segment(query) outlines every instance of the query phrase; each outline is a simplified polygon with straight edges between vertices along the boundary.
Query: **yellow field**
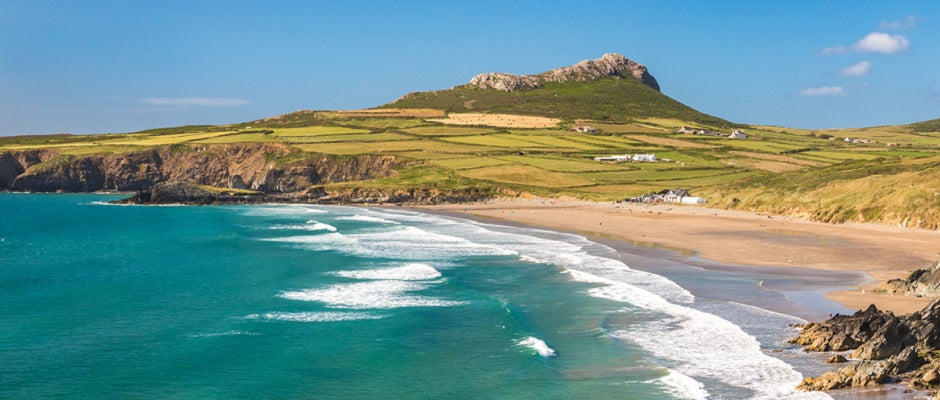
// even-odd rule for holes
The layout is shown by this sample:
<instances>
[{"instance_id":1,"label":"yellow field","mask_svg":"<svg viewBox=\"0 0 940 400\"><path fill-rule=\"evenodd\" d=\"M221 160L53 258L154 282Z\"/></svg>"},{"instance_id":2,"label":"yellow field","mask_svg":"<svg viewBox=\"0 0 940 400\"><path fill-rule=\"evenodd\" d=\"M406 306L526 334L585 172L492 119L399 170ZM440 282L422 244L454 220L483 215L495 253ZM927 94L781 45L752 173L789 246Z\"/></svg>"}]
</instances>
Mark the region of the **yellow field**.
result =
<instances>
[{"instance_id":1,"label":"yellow field","mask_svg":"<svg viewBox=\"0 0 940 400\"><path fill-rule=\"evenodd\" d=\"M399 109L390 108L386 109L375 109L353 110L342 110L333 112L337 115L343 117L406 117L429 118L443 117L445 114L443 110L433 109Z\"/></svg>"},{"instance_id":2,"label":"yellow field","mask_svg":"<svg viewBox=\"0 0 940 400\"><path fill-rule=\"evenodd\" d=\"M437 136L462 135L475 135L495 132L491 129L455 126L422 126L420 127L416 127L404 129L403 131L410 134L422 136L428 136L432 137Z\"/></svg>"},{"instance_id":3,"label":"yellow field","mask_svg":"<svg viewBox=\"0 0 940 400\"><path fill-rule=\"evenodd\" d=\"M272 135L280 137L316 136L325 135L360 134L363 133L369 133L369 130L334 126L312 126L310 127L274 129Z\"/></svg>"},{"instance_id":4,"label":"yellow field","mask_svg":"<svg viewBox=\"0 0 940 400\"><path fill-rule=\"evenodd\" d=\"M411 140L407 141L372 142L368 143L364 142L327 143L317 144L298 144L293 146L303 151L333 154L386 154L392 152L420 152L443 153L472 154L489 152L494 150L488 147L457 144L426 140Z\"/></svg>"},{"instance_id":5,"label":"yellow field","mask_svg":"<svg viewBox=\"0 0 940 400\"><path fill-rule=\"evenodd\" d=\"M176 144L196 141L234 134L237 131L224 131L222 132L204 132L164 135L146 136L142 136L138 138L124 138L112 140L99 141L98 143L103 144L146 146L165 145Z\"/></svg>"},{"instance_id":6,"label":"yellow field","mask_svg":"<svg viewBox=\"0 0 940 400\"><path fill-rule=\"evenodd\" d=\"M461 113L450 113L446 118L432 119L428 121L451 125L471 125L488 126L508 128L550 128L555 127L562 121L559 119L543 117L506 114Z\"/></svg>"},{"instance_id":7,"label":"yellow field","mask_svg":"<svg viewBox=\"0 0 940 400\"><path fill-rule=\"evenodd\" d=\"M594 181L579 175L562 173L547 171L529 166L517 165L501 166L503 165L459 171L459 175L470 178L523 185L536 186L551 188L590 185Z\"/></svg>"},{"instance_id":8,"label":"yellow field","mask_svg":"<svg viewBox=\"0 0 940 400\"><path fill-rule=\"evenodd\" d=\"M480 136L464 136L443 138L444 141L457 143L477 145L510 148L523 148L548 147L524 139L520 137L503 137L495 135L482 135Z\"/></svg>"},{"instance_id":9,"label":"yellow field","mask_svg":"<svg viewBox=\"0 0 940 400\"><path fill-rule=\"evenodd\" d=\"M430 163L448 168L461 170L509 164L509 161L494 158L484 157L473 157L469 158L461 158L438 160L433 161Z\"/></svg>"},{"instance_id":10,"label":"yellow field","mask_svg":"<svg viewBox=\"0 0 940 400\"><path fill-rule=\"evenodd\" d=\"M630 135L629 137L636 140L649 143L674 147L704 149L715 148L715 146L683 140L673 139L655 136L639 135Z\"/></svg>"},{"instance_id":11,"label":"yellow field","mask_svg":"<svg viewBox=\"0 0 940 400\"><path fill-rule=\"evenodd\" d=\"M361 142L379 141L411 140L413 137L394 133L385 132L381 133L349 134L338 134L298 137L284 137L283 139L288 143L317 143L340 142L352 142L363 141Z\"/></svg>"},{"instance_id":12,"label":"yellow field","mask_svg":"<svg viewBox=\"0 0 940 400\"><path fill-rule=\"evenodd\" d=\"M586 125L607 133L672 133L672 130L660 127L635 123L633 124L619 124L605 123L586 120L579 120L575 121L575 125Z\"/></svg>"}]
</instances>

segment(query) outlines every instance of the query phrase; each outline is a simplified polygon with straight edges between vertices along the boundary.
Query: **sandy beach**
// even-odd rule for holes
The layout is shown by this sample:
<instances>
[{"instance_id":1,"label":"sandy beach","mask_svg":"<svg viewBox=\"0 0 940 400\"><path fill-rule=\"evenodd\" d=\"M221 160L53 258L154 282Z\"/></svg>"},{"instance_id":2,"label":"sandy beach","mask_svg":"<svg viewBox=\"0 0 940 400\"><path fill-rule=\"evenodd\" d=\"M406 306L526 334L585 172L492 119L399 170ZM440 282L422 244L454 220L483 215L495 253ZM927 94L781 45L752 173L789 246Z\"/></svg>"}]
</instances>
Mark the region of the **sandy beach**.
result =
<instances>
[{"instance_id":1,"label":"sandy beach","mask_svg":"<svg viewBox=\"0 0 940 400\"><path fill-rule=\"evenodd\" d=\"M627 241L635 244L665 248L723 263L754 266L782 267L800 267L837 271L859 271L867 273L874 281L853 290L829 293L827 297L853 309L865 308L870 304L899 313L906 313L918 310L928 303L929 299L906 296L881 295L872 292L884 281L905 276L914 269L928 267L940 259L940 232L870 224L849 224L837 225L814 222L798 218L713 209L695 206L602 203L571 200L524 199L497 199L484 203L457 205L422 206L421 209L457 212L479 217L497 219Z\"/></svg>"}]
</instances>

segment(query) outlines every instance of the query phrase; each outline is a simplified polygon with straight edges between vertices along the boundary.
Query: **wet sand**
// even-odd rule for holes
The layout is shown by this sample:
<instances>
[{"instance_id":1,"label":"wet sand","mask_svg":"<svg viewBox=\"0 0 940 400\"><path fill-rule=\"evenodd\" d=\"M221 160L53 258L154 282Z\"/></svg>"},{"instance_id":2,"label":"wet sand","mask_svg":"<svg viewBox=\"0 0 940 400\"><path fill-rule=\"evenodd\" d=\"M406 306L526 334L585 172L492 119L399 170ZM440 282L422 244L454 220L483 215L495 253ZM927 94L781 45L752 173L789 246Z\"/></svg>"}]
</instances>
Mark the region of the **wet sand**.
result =
<instances>
[{"instance_id":1,"label":"wet sand","mask_svg":"<svg viewBox=\"0 0 940 400\"><path fill-rule=\"evenodd\" d=\"M914 269L928 267L940 258L940 232L870 224L825 224L792 217L772 216L694 206L598 203L594 202L532 199L500 199L484 203L418 207L425 210L435 210L515 222L625 241L637 245L663 248L724 264L766 267L787 267L791 274L801 275L800 268L866 274L871 279L847 281L847 290L828 293L827 297L851 309L865 308L870 304L899 313L908 313L922 308L930 300L916 297L879 295L872 292L884 281L905 276Z\"/></svg>"},{"instance_id":2,"label":"wet sand","mask_svg":"<svg viewBox=\"0 0 940 400\"><path fill-rule=\"evenodd\" d=\"M909 271L927 265L912 265L908 269L884 267L885 257L898 257L903 250L915 252L900 258L910 263L933 263L929 260L934 242L940 246L939 232L902 229L879 225L829 225L796 219L707 209L699 207L680 209L676 206L612 205L578 202L550 202L515 200L484 204L419 207L422 211L483 222L520 227L542 227L583 234L591 240L614 248L625 263L633 268L660 274L678 283L698 297L735 301L813 321L825 319L829 313L846 313L873 304L898 312L906 313L921 309L929 300L921 298L872 294L873 276L886 277L906 276ZM861 399L872 400L932 399L932 393L900 384L887 384L874 388L836 390L828 392L835 400ZM805 353L787 361L806 375L817 375L834 368L823 361L830 353ZM714 240L740 238L735 243L746 248L730 247L724 251L708 244ZM796 264L792 260L809 260L801 251L818 252L823 260ZM671 229L686 229L672 236L662 233ZM872 253L891 250L874 261ZM699 268L707 272L689 274L689 268ZM707 282L710 278L720 281L720 286Z\"/></svg>"}]
</instances>

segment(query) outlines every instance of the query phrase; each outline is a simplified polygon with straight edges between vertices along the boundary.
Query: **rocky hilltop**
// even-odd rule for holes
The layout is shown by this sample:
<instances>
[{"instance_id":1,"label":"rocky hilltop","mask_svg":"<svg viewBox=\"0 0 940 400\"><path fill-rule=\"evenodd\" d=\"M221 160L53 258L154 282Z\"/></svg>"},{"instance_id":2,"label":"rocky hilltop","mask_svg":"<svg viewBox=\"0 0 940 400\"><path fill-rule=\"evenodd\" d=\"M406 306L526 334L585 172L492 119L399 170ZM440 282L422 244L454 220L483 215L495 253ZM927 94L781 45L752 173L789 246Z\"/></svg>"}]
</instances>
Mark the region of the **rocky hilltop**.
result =
<instances>
[{"instance_id":1,"label":"rocky hilltop","mask_svg":"<svg viewBox=\"0 0 940 400\"><path fill-rule=\"evenodd\" d=\"M856 361L841 369L824 373L817 378L809 377L798 387L805 390L827 390L854 387L866 387L904 380L916 387L935 390L940 383L940 306L940 300L936 300L921 311L903 316L896 316L891 312L879 310L873 305L850 316L839 315L820 323L809 323L803 326L799 335L790 342L805 346L807 351L832 352L852 351L848 358ZM830 358L830 362L847 362L846 357L838 354Z\"/></svg>"},{"instance_id":2,"label":"rocky hilltop","mask_svg":"<svg viewBox=\"0 0 940 400\"><path fill-rule=\"evenodd\" d=\"M547 82L590 81L608 77L636 79L645 85L658 91L660 90L658 83L653 76L648 73L647 68L643 65L628 59L622 55L609 53L595 60L584 60L574 65L559 68L535 75L517 75L506 73L486 73L477 75L471 79L467 86L483 89L490 89L507 92L521 91L535 89Z\"/></svg>"}]
</instances>

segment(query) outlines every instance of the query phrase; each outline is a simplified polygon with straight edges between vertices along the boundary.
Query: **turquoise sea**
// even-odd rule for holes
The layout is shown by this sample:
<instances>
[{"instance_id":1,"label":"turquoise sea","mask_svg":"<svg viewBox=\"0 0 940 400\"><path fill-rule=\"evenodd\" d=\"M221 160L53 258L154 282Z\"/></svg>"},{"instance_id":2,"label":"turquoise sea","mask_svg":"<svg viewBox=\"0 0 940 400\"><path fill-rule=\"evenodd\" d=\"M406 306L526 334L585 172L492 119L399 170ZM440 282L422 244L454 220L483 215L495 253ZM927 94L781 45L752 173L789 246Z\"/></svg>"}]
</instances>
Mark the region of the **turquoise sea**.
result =
<instances>
[{"instance_id":1,"label":"turquoise sea","mask_svg":"<svg viewBox=\"0 0 940 400\"><path fill-rule=\"evenodd\" d=\"M704 284L730 291L765 283L738 273L673 272L673 280L628 266L613 248L571 234L495 225L398 209L297 205L216 206L120 206L103 204L120 196L88 195L0 194L0 398L343 399L740 399L828 398L825 394L794 392L804 366L814 363L783 343L799 318L719 297L704 298L674 282L721 280Z\"/></svg>"}]
</instances>

